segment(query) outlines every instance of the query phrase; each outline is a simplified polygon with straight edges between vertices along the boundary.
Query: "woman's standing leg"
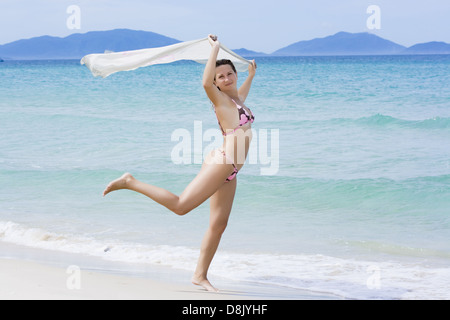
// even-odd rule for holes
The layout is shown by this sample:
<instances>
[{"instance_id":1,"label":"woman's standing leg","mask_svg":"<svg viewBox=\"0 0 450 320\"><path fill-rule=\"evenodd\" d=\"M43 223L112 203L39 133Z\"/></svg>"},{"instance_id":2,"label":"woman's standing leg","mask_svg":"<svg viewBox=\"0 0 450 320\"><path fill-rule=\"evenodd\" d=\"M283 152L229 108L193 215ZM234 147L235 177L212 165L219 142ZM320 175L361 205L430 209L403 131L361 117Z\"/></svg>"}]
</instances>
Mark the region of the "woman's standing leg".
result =
<instances>
[{"instance_id":1,"label":"woman's standing leg","mask_svg":"<svg viewBox=\"0 0 450 320\"><path fill-rule=\"evenodd\" d=\"M198 262L192 281L195 284L204 287L206 290L215 292L219 290L213 287L207 278L207 272L218 247L222 235L226 228L232 207L237 183L237 178L225 183L210 197L210 223L202 242L200 254Z\"/></svg>"}]
</instances>

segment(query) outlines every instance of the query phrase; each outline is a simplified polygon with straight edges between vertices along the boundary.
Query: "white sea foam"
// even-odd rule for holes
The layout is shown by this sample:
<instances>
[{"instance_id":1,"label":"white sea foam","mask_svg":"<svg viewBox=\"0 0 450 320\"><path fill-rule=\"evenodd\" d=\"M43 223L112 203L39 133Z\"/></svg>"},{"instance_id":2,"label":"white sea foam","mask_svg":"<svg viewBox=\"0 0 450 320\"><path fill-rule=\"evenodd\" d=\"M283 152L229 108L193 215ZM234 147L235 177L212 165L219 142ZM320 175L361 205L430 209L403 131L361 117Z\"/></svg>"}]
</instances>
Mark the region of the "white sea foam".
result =
<instances>
[{"instance_id":1,"label":"white sea foam","mask_svg":"<svg viewBox=\"0 0 450 320\"><path fill-rule=\"evenodd\" d=\"M450 268L436 268L417 263L391 262L376 262L345 259L322 255L280 255L264 253L258 254L249 254L219 251L214 260L210 273L233 280L261 283L332 294L351 299L450 299ZM198 255L198 248L190 248L178 246L152 245L111 240L111 241L66 234L56 234L37 228L28 228L17 223L0 221L0 241L37 248L90 255L113 261L165 266L190 271L194 270Z\"/></svg>"}]
</instances>

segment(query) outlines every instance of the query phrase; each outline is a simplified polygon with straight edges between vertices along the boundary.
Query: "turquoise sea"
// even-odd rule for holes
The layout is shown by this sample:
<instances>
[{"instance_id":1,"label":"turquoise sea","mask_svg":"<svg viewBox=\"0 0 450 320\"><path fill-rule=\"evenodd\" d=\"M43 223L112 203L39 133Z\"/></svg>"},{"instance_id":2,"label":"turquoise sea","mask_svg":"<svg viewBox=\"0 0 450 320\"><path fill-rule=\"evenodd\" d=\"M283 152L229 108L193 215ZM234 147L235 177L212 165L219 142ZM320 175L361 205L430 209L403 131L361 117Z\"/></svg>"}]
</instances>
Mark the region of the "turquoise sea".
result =
<instances>
[{"instance_id":1,"label":"turquoise sea","mask_svg":"<svg viewBox=\"0 0 450 320\"><path fill-rule=\"evenodd\" d=\"M237 192L229 224L211 268L209 276L273 287L331 294L348 299L450 299L450 55L416 56L288 57L257 58L258 70L247 104L255 115L253 148L255 157L239 172ZM65 61L6 61L0 64L0 242L47 250L51 252L75 253L130 266L160 266L192 272L196 264L201 240L208 225L209 207L207 202L187 215L179 217L143 196L129 191L114 192L103 199L102 192L108 182L129 171L138 179L180 193L201 168L197 161L219 131L215 114L201 86L203 66L189 61L155 66L115 74L105 79L95 78L78 60ZM176 133L182 132L191 151L181 164L174 159L174 148L181 143Z\"/></svg>"}]
</instances>

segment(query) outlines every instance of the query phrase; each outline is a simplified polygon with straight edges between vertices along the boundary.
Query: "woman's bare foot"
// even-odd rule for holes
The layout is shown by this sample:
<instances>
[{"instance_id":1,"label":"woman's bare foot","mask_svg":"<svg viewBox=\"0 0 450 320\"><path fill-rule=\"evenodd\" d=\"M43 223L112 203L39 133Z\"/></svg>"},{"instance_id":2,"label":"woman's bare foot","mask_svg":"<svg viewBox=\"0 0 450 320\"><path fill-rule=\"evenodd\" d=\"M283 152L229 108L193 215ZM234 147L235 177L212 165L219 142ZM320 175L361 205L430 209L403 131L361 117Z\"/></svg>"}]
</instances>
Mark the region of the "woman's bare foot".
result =
<instances>
[{"instance_id":1,"label":"woman's bare foot","mask_svg":"<svg viewBox=\"0 0 450 320\"><path fill-rule=\"evenodd\" d=\"M202 287L206 290L210 292L218 292L219 290L212 286L208 279L206 278L199 278L195 276L193 276L191 281L192 281L193 284L198 285Z\"/></svg>"},{"instance_id":2,"label":"woman's bare foot","mask_svg":"<svg viewBox=\"0 0 450 320\"><path fill-rule=\"evenodd\" d=\"M113 191L119 190L122 189L127 189L127 185L134 177L129 173L125 173L119 178L109 183L105 190L104 189L103 196L104 196Z\"/></svg>"}]
</instances>

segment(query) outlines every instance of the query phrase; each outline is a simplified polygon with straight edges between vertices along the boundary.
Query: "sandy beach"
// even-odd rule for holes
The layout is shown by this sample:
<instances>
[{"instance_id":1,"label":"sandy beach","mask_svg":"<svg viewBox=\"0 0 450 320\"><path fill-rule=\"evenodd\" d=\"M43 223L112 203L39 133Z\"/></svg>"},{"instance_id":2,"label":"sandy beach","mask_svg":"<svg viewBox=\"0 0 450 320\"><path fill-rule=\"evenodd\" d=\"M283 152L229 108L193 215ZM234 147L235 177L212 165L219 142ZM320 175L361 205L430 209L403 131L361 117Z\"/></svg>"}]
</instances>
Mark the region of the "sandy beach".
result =
<instances>
[{"instance_id":1,"label":"sandy beach","mask_svg":"<svg viewBox=\"0 0 450 320\"><path fill-rule=\"evenodd\" d=\"M186 300L247 299L255 299L245 293L224 291L216 294L207 292L194 286L164 282L146 278L116 275L79 269L75 267L64 269L35 262L10 259L0 259L0 299L5 300L13 299L24 300L32 299L47 300L87 300L96 299L116 300L140 299L153 300L157 299L164 300Z\"/></svg>"},{"instance_id":2,"label":"sandy beach","mask_svg":"<svg viewBox=\"0 0 450 320\"><path fill-rule=\"evenodd\" d=\"M201 288L190 283L189 273L164 267L159 268L135 267L135 271L129 266L87 257L82 255L62 253L36 249L10 244L0 243L0 300L174 300L285 300L336 299L336 297L282 287L262 286L258 284L236 282L214 277L214 282L221 291L217 293L210 293Z\"/></svg>"}]
</instances>

